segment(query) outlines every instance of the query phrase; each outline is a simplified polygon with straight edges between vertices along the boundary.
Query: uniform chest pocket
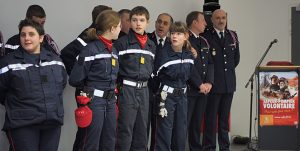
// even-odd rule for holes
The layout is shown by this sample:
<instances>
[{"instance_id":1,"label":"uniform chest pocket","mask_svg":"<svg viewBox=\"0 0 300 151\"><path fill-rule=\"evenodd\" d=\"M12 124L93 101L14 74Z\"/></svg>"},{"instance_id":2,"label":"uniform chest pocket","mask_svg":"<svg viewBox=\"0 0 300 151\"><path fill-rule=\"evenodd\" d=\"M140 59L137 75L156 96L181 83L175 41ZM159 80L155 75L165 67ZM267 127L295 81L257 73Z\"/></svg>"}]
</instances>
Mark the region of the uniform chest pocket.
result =
<instances>
[{"instance_id":1,"label":"uniform chest pocket","mask_svg":"<svg viewBox=\"0 0 300 151\"><path fill-rule=\"evenodd\" d=\"M126 68L132 68L136 67L139 63L140 55L132 53L133 54L126 54L122 56L119 56L120 60L120 64L122 65L126 65Z\"/></svg>"},{"instance_id":2,"label":"uniform chest pocket","mask_svg":"<svg viewBox=\"0 0 300 151\"><path fill-rule=\"evenodd\" d=\"M185 78L183 79L188 79L189 75L190 77L191 65L193 64L188 63L184 63L180 66L182 66L182 70L180 74L181 74L181 77Z\"/></svg>"},{"instance_id":3,"label":"uniform chest pocket","mask_svg":"<svg viewBox=\"0 0 300 151\"><path fill-rule=\"evenodd\" d=\"M92 64L90 70L93 74L94 73L100 74L106 76L109 71L110 73L110 66L111 62L110 59L105 59L101 58L103 59L96 59Z\"/></svg>"},{"instance_id":4,"label":"uniform chest pocket","mask_svg":"<svg viewBox=\"0 0 300 151\"><path fill-rule=\"evenodd\" d=\"M14 93L19 97L22 98L26 98L31 90L32 85L29 76L29 71L25 70L14 70L16 71L12 71L11 80L11 88Z\"/></svg>"},{"instance_id":5,"label":"uniform chest pocket","mask_svg":"<svg viewBox=\"0 0 300 151\"><path fill-rule=\"evenodd\" d=\"M63 70L65 69L59 66L52 66L51 69L52 73L52 77L50 77L51 75L50 73L48 76L49 81L47 82L51 82L52 78L54 80L55 86L57 90L57 92L60 92L61 93L64 87L64 81ZM50 83L49 83L50 85L52 84Z\"/></svg>"}]
</instances>

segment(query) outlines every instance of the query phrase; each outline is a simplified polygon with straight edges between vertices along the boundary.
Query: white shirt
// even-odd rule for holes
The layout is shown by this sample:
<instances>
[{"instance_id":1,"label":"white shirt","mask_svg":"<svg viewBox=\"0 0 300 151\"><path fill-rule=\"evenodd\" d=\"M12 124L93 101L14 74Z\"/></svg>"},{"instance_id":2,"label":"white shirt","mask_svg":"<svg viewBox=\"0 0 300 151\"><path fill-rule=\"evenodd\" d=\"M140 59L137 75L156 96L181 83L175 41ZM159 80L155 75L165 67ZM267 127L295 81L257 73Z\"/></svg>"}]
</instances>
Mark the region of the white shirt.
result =
<instances>
[{"instance_id":1,"label":"white shirt","mask_svg":"<svg viewBox=\"0 0 300 151\"><path fill-rule=\"evenodd\" d=\"M156 41L157 39L157 44L159 44L161 42L158 40L163 39L162 44L162 46L164 46L166 38L166 36L162 38L159 37L155 31Z\"/></svg>"},{"instance_id":2,"label":"white shirt","mask_svg":"<svg viewBox=\"0 0 300 151\"><path fill-rule=\"evenodd\" d=\"M190 31L194 36L195 38L199 38L199 35L195 34L194 32L190 30Z\"/></svg>"},{"instance_id":3,"label":"white shirt","mask_svg":"<svg viewBox=\"0 0 300 151\"><path fill-rule=\"evenodd\" d=\"M221 38L221 36L220 32L223 32L223 39L225 36L225 32L224 31L226 30L220 31L218 29L214 28L215 30L218 34L219 38Z\"/></svg>"}]
</instances>

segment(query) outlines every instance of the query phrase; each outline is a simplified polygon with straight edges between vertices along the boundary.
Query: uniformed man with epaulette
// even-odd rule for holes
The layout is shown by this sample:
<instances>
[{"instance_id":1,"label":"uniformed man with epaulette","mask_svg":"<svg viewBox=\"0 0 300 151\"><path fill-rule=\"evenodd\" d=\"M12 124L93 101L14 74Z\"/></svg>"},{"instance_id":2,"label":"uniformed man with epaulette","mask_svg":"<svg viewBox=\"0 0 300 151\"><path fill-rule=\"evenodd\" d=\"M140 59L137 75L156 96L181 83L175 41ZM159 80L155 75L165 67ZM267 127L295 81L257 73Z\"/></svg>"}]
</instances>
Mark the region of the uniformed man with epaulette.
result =
<instances>
[{"instance_id":1,"label":"uniformed man with epaulette","mask_svg":"<svg viewBox=\"0 0 300 151\"><path fill-rule=\"evenodd\" d=\"M196 11L192 11L187 15L186 20L187 25L189 29L189 40L192 46L198 53L197 57L194 61L194 68L188 87L188 135L189 145L190 151L197 151L202 150L202 144L200 140L200 133L201 135L200 129L202 121L206 107L207 101L207 95L211 90L214 79L214 69L213 62L211 56L209 52L209 44L207 40L203 37L198 34L203 33L207 25L204 16L202 12Z\"/></svg>"},{"instance_id":2,"label":"uniformed man with epaulette","mask_svg":"<svg viewBox=\"0 0 300 151\"><path fill-rule=\"evenodd\" d=\"M210 49L214 63L214 85L210 94L208 100L205 117L206 124L205 128L204 141L204 150L215 150L216 146L216 134L217 122L218 124L218 139L219 149L223 151L229 151L230 142L228 134L229 128L229 115L233 97L233 95L236 90L236 78L235 69L239 63L240 59L239 44L236 32L226 29L227 19L227 14L223 9L218 9L213 12L211 19L214 27L206 31L204 35L208 41L210 45Z\"/></svg>"}]
</instances>

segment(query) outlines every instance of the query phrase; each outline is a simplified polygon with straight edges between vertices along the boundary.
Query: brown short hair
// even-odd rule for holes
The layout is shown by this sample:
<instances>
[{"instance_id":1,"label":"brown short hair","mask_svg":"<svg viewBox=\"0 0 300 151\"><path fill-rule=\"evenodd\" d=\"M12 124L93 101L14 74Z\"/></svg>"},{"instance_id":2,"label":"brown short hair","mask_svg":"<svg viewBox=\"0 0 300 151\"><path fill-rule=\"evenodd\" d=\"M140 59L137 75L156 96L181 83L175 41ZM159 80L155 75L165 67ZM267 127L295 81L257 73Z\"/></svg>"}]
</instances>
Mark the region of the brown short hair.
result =
<instances>
[{"instance_id":1,"label":"brown short hair","mask_svg":"<svg viewBox=\"0 0 300 151\"><path fill-rule=\"evenodd\" d=\"M21 20L18 27L19 29L19 35L23 27L29 26L35 28L37 31L39 35L44 35L45 33L44 28L39 24L33 21L28 19L23 19L25 20Z\"/></svg>"},{"instance_id":2,"label":"brown short hair","mask_svg":"<svg viewBox=\"0 0 300 151\"><path fill-rule=\"evenodd\" d=\"M150 15L148 11L145 7L141 6L138 6L134 7L131 11L130 15L130 19L131 19L133 15L145 15L147 20L151 19L150 18Z\"/></svg>"},{"instance_id":3,"label":"brown short hair","mask_svg":"<svg viewBox=\"0 0 300 151\"><path fill-rule=\"evenodd\" d=\"M108 6L102 5L97 5L99 6L95 6L92 12L92 19L93 23L95 23L97 16L102 12L106 10L112 10L112 8Z\"/></svg>"},{"instance_id":4,"label":"brown short hair","mask_svg":"<svg viewBox=\"0 0 300 151\"><path fill-rule=\"evenodd\" d=\"M198 11L193 11L189 13L186 18L186 23L188 28L190 28L194 20L197 20L198 17L200 13L201 14L203 15L203 13Z\"/></svg>"},{"instance_id":5,"label":"brown short hair","mask_svg":"<svg viewBox=\"0 0 300 151\"><path fill-rule=\"evenodd\" d=\"M27 10L26 14L26 18L28 19L32 19L33 16L40 17L38 18L42 18L46 17L46 14L44 10L41 6L37 5L30 5Z\"/></svg>"}]
</instances>

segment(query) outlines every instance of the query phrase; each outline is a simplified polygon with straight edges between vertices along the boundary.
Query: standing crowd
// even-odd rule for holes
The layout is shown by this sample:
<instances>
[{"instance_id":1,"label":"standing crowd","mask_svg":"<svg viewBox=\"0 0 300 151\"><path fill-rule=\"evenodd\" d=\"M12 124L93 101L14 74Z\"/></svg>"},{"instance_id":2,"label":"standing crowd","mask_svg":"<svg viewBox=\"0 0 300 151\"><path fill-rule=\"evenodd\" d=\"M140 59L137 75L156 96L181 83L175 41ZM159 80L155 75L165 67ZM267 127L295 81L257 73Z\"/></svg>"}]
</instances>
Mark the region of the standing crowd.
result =
<instances>
[{"instance_id":1,"label":"standing crowd","mask_svg":"<svg viewBox=\"0 0 300 151\"><path fill-rule=\"evenodd\" d=\"M191 151L215 151L217 139L220 151L230 151L230 143L228 134L230 110L234 93L236 89L236 78L235 71L240 59L238 38L236 32L227 29L227 14L223 9L218 9L213 12L211 17L212 27L207 27L204 14L198 11L191 11L186 18L186 23L175 21L169 13L160 13L155 22L155 32L145 33L151 16L144 6L137 6L132 9L123 9L117 12L110 7L102 5L96 6L92 12L92 23L74 40L60 50L50 35L46 34L43 27L46 20L45 10L40 5L30 5L27 10L26 18L19 23L19 33L10 38L5 44L0 31L0 46L1 50L0 67L0 102L6 109L4 129L10 144L10 151L56 151L58 147L64 114L63 107L63 91L68 80L70 85L76 88L75 97L77 108L74 113L76 122L78 127L72 151L185 151L185 145L187 140Z\"/></svg>"}]
</instances>

